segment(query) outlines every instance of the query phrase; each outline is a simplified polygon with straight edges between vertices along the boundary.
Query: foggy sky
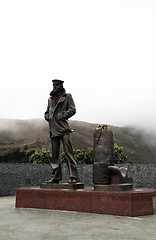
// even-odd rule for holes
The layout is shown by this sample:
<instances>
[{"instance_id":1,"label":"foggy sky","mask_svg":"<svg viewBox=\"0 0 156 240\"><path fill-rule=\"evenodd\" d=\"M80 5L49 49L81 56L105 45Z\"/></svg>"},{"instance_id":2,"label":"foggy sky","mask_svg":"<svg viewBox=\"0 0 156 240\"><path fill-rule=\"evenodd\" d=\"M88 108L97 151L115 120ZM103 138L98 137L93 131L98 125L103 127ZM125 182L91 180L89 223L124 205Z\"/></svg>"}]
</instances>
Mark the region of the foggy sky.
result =
<instances>
[{"instance_id":1,"label":"foggy sky","mask_svg":"<svg viewBox=\"0 0 156 240\"><path fill-rule=\"evenodd\" d=\"M135 125L148 128L156 131L156 73L155 69L156 63L156 33L155 29L156 17L156 2L148 0L120 0L77 0L48 0L44 1L40 0L15 1L7 0L0 0L0 64L1 68L0 75L0 118L30 119L37 118L43 118L46 109L48 97L52 87L51 79L59 78L65 81L64 86L67 91L72 93L77 109L77 114L71 119L76 120L98 123L105 123L118 126Z\"/></svg>"}]
</instances>

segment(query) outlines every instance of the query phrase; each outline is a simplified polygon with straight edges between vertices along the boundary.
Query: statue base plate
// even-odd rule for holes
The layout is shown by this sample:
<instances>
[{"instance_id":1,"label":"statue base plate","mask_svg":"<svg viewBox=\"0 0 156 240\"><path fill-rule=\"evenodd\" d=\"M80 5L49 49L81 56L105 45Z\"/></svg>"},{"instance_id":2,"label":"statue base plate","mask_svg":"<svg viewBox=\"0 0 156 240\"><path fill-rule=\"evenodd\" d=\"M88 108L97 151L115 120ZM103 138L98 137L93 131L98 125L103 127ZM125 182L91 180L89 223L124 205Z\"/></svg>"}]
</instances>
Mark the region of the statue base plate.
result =
<instances>
[{"instance_id":1,"label":"statue base plate","mask_svg":"<svg viewBox=\"0 0 156 240\"><path fill-rule=\"evenodd\" d=\"M123 183L125 184L117 184L105 185L95 184L94 186L94 190L97 191L125 191L133 189L133 185L128 183Z\"/></svg>"},{"instance_id":2,"label":"statue base plate","mask_svg":"<svg viewBox=\"0 0 156 240\"><path fill-rule=\"evenodd\" d=\"M40 188L49 189L82 189L84 188L84 184L83 182L77 183L50 183L46 182L48 183L42 183L40 184Z\"/></svg>"}]
</instances>

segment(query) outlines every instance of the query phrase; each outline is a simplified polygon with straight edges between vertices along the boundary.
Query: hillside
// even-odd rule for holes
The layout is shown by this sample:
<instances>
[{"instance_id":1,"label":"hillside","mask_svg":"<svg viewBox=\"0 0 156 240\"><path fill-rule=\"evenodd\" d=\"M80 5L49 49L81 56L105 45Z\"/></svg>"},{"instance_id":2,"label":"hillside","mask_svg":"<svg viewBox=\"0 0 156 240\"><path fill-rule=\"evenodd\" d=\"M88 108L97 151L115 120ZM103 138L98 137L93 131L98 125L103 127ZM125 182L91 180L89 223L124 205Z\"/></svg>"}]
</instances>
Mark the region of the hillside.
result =
<instances>
[{"instance_id":1,"label":"hillside","mask_svg":"<svg viewBox=\"0 0 156 240\"><path fill-rule=\"evenodd\" d=\"M0 119L0 157L11 151L14 151L15 149L19 149L28 153L33 150L38 151L43 148L49 149L51 148L50 144L48 124L44 119L26 120L10 120ZM123 147L124 153L128 158L127 162L144 163L156 163L156 137L148 134L144 131L128 127L123 128L112 126L115 134L115 141L118 145ZM85 122L77 121L70 121L70 127L75 130L71 135L72 143L74 149L91 148L93 147L93 133L98 124L94 124Z\"/></svg>"}]
</instances>

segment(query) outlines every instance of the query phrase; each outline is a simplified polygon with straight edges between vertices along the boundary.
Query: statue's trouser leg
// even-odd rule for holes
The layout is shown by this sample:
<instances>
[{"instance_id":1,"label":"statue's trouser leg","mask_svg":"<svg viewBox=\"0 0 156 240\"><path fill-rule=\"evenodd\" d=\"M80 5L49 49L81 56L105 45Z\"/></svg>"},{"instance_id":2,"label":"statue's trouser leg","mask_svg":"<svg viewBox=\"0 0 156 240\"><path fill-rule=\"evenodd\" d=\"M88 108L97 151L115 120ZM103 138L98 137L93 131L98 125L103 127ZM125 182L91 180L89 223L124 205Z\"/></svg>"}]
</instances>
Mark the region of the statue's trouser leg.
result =
<instances>
[{"instance_id":1,"label":"statue's trouser leg","mask_svg":"<svg viewBox=\"0 0 156 240\"><path fill-rule=\"evenodd\" d=\"M52 152L52 161L51 165L52 169L52 180L62 180L62 169L60 157L60 137L55 137L57 138L51 138Z\"/></svg>"},{"instance_id":2,"label":"statue's trouser leg","mask_svg":"<svg viewBox=\"0 0 156 240\"><path fill-rule=\"evenodd\" d=\"M67 157L67 163L69 171L70 177L70 178L74 178L77 179L78 177L77 166L73 151L70 139L70 134L65 134L65 135L61 137L61 138L63 145L64 151Z\"/></svg>"}]
</instances>

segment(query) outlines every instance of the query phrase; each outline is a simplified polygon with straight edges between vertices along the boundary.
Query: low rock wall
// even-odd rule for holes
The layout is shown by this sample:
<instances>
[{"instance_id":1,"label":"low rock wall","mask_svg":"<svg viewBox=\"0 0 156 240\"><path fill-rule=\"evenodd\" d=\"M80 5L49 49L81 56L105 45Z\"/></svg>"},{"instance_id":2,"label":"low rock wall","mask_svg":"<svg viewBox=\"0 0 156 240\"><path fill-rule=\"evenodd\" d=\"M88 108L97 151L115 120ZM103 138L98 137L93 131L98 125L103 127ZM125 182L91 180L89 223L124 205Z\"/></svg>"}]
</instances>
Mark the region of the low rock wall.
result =
<instances>
[{"instance_id":1,"label":"low rock wall","mask_svg":"<svg viewBox=\"0 0 156 240\"><path fill-rule=\"evenodd\" d=\"M22 187L27 187L38 186L46 181L50 179L51 173L51 169L50 165L38 164L28 164L20 163L14 164L10 163L6 164L7 163L0 163L0 196L12 196L16 194L16 189ZM133 179L133 183L135 188L156 188L156 164L124 164L116 166L120 167L128 167L128 176ZM78 165L78 171L80 180L84 182L85 186L93 186L92 179L92 173L93 165ZM67 167L64 163L62 167L63 171L63 182L67 182L69 180L69 176Z\"/></svg>"}]
</instances>

